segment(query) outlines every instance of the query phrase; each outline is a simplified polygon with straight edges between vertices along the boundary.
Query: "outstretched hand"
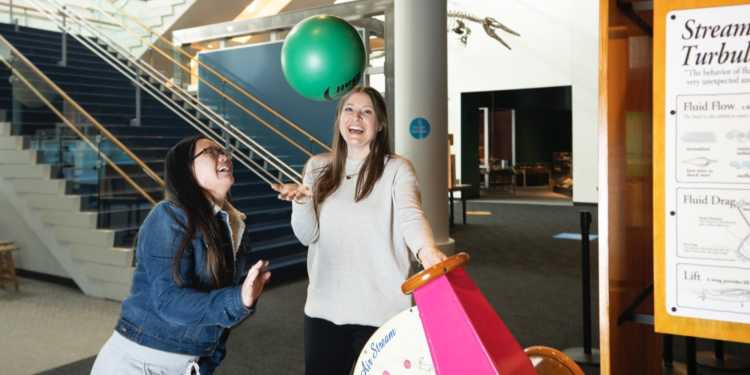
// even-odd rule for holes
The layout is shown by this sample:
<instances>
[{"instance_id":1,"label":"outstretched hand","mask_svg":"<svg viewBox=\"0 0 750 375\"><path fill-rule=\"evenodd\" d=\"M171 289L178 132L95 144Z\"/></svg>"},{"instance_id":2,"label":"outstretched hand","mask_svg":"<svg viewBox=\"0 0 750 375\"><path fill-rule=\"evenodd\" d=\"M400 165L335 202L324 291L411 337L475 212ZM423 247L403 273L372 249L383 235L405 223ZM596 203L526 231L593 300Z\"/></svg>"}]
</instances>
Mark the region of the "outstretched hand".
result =
<instances>
[{"instance_id":1,"label":"outstretched hand","mask_svg":"<svg viewBox=\"0 0 750 375\"><path fill-rule=\"evenodd\" d=\"M247 308L249 308L253 306L261 294L265 286L270 279L271 273L267 270L269 262L267 261L260 260L250 268L241 288L241 296L243 305Z\"/></svg>"},{"instance_id":2,"label":"outstretched hand","mask_svg":"<svg viewBox=\"0 0 750 375\"><path fill-rule=\"evenodd\" d=\"M282 200L289 201L294 201L298 203L303 203L312 197L312 192L310 188L304 185L292 183L288 184L272 184L271 186L273 190L279 192L278 198Z\"/></svg>"}]
</instances>

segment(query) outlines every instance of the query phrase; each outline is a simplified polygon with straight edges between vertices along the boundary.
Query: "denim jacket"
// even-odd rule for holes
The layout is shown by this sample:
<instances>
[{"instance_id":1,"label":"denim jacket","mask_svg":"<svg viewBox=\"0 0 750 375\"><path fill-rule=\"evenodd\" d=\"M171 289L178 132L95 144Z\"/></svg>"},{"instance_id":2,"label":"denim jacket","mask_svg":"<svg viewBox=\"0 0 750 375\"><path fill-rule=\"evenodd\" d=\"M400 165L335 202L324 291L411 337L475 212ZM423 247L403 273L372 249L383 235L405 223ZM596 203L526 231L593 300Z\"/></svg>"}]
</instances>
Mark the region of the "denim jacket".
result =
<instances>
[{"instance_id":1,"label":"denim jacket","mask_svg":"<svg viewBox=\"0 0 750 375\"><path fill-rule=\"evenodd\" d=\"M186 213L172 202L162 201L151 210L139 231L136 248L136 265L130 294L122 303L121 316L114 330L137 344L164 351L199 356L200 360L201 374L211 374L225 356L225 344L230 328L238 324L254 312L254 308L246 309L241 301L240 288L250 266L246 232L242 235L237 252L232 286L216 289L211 288L208 274L205 268L206 247L201 233L197 232L182 257L180 270L184 286L177 285L173 277L173 259L185 233L182 225L187 223ZM217 214L226 219L227 212L221 211Z\"/></svg>"}]
</instances>

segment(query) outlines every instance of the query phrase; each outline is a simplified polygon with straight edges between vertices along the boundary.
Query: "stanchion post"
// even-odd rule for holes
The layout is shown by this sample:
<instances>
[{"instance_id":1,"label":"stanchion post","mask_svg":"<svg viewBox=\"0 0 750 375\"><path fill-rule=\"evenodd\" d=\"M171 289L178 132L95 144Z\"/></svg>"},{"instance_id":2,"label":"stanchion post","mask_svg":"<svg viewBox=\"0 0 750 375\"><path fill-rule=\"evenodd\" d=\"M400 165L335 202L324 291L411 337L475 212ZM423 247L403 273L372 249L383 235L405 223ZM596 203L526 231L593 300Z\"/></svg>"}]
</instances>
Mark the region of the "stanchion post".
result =
<instances>
[{"instance_id":1,"label":"stanchion post","mask_svg":"<svg viewBox=\"0 0 750 375\"><path fill-rule=\"evenodd\" d=\"M583 323L583 331L584 353L588 355L592 354L591 301L591 288L590 265L590 226L592 221L590 212L585 211L580 213L582 258L582 301L583 311L582 315Z\"/></svg>"},{"instance_id":2,"label":"stanchion post","mask_svg":"<svg viewBox=\"0 0 750 375\"><path fill-rule=\"evenodd\" d=\"M670 369L673 368L674 361L673 356L673 336L668 334L664 334L662 340L662 346L663 366Z\"/></svg>"},{"instance_id":3,"label":"stanchion post","mask_svg":"<svg viewBox=\"0 0 750 375\"><path fill-rule=\"evenodd\" d=\"M696 347L696 341L695 337L686 337L686 357L687 375L697 375Z\"/></svg>"},{"instance_id":4,"label":"stanchion post","mask_svg":"<svg viewBox=\"0 0 750 375\"><path fill-rule=\"evenodd\" d=\"M565 349L563 352L576 362L581 364L592 365L599 365L599 351L592 348L592 321L591 289L590 250L590 228L592 221L592 216L590 211L580 211L581 238L581 266L582 310L583 334L583 347L576 347Z\"/></svg>"}]
</instances>

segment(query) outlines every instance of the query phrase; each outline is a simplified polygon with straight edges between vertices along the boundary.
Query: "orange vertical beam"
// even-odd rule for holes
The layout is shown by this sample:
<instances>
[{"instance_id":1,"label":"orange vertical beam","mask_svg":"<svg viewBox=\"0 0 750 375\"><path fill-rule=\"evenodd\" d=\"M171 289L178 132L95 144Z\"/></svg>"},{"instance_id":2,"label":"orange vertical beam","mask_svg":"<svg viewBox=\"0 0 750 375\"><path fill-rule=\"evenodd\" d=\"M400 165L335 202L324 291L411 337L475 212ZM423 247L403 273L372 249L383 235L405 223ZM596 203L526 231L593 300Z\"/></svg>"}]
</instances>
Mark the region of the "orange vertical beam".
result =
<instances>
[{"instance_id":1,"label":"orange vertical beam","mask_svg":"<svg viewBox=\"0 0 750 375\"><path fill-rule=\"evenodd\" d=\"M618 325L618 318L643 290L649 287L653 278L653 268L651 260L653 256L651 190L652 186L651 169L651 38L620 12L614 0L600 0L600 125L599 129L600 155L599 243L600 335L601 374L629 375L634 374L645 375L660 374L661 360L660 340L651 326L628 322ZM651 302L645 302L638 312L650 313ZM646 20L650 24L650 14L645 14Z\"/></svg>"}]
</instances>

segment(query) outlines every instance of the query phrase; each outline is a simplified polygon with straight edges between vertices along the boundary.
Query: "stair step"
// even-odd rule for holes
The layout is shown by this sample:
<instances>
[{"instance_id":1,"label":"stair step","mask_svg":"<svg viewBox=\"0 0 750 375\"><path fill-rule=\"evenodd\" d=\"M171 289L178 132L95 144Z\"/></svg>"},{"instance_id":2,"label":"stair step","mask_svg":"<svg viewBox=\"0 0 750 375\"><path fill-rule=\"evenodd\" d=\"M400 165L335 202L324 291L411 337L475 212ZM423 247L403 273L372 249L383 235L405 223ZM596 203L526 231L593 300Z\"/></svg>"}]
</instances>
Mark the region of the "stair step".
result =
<instances>
[{"instance_id":1,"label":"stair step","mask_svg":"<svg viewBox=\"0 0 750 375\"><path fill-rule=\"evenodd\" d=\"M114 196L106 196L98 197L95 195L81 198L81 207L85 210L99 210L99 211L119 208L129 210L136 210L147 204L150 204L146 198L135 192L129 195ZM161 199L161 195L149 194L157 202Z\"/></svg>"},{"instance_id":2,"label":"stair step","mask_svg":"<svg viewBox=\"0 0 750 375\"><path fill-rule=\"evenodd\" d=\"M259 222L263 222L266 220L276 220L284 218L289 220L291 216L291 204L287 204L279 207L263 209L254 209L244 213L247 215L246 222L250 223Z\"/></svg>"},{"instance_id":3,"label":"stair step","mask_svg":"<svg viewBox=\"0 0 750 375\"><path fill-rule=\"evenodd\" d=\"M258 241L258 242L253 241L253 247L250 251L264 251L290 245L295 245L299 244L301 245L294 235L289 235L284 237L271 240Z\"/></svg>"},{"instance_id":4,"label":"stair step","mask_svg":"<svg viewBox=\"0 0 750 375\"><path fill-rule=\"evenodd\" d=\"M2 23L4 24L0 24L0 33L7 35L13 35L26 36L30 38L46 41L55 41L59 42L62 34L59 32L25 26L19 26L17 32L14 25ZM75 40L71 38L69 44L73 46L82 46Z\"/></svg>"},{"instance_id":5,"label":"stair step","mask_svg":"<svg viewBox=\"0 0 750 375\"><path fill-rule=\"evenodd\" d=\"M95 285L96 289L91 292L91 296L95 297L104 298L117 301L121 301L128 297L130 294L132 279L132 275L129 281L120 283L116 282L112 282L109 280L97 280Z\"/></svg>"},{"instance_id":6,"label":"stair step","mask_svg":"<svg viewBox=\"0 0 750 375\"><path fill-rule=\"evenodd\" d=\"M61 34L57 34L54 38L46 38L37 34L32 34L21 32L10 32L6 33L0 30L0 33L12 44L17 48L21 46L37 45L52 49L56 48L60 50L62 43L62 39ZM69 35L66 41L68 50L81 53L85 53L89 51L88 48L81 44Z\"/></svg>"},{"instance_id":7,"label":"stair step","mask_svg":"<svg viewBox=\"0 0 750 375\"><path fill-rule=\"evenodd\" d=\"M115 246L132 246L135 242L135 238L137 235L140 226L132 226L134 227L121 228L116 230L115 239ZM141 223L137 223L140 225Z\"/></svg>"},{"instance_id":8,"label":"stair step","mask_svg":"<svg viewBox=\"0 0 750 375\"><path fill-rule=\"evenodd\" d=\"M33 193L19 193L31 207L37 208L43 210L70 212L79 212L81 205L80 197L74 196L57 195Z\"/></svg>"},{"instance_id":9,"label":"stair step","mask_svg":"<svg viewBox=\"0 0 750 375\"><path fill-rule=\"evenodd\" d=\"M137 190L130 185L122 187L116 188L107 187L106 189L101 189L96 185L88 185L83 188L79 188L75 193L83 198L95 198L99 197L103 199L115 199L122 198L122 199L134 197L141 197ZM161 186L152 185L150 186L140 186L141 189L153 197L161 197L164 190Z\"/></svg>"},{"instance_id":10,"label":"stair step","mask_svg":"<svg viewBox=\"0 0 750 375\"><path fill-rule=\"evenodd\" d=\"M53 46L50 44L45 45L41 44L36 44L32 46L20 45L22 46L14 46L25 55L27 54L34 57L40 58L55 59L59 60L62 56L60 46ZM102 60L96 60L92 59L93 53L88 50L72 49L67 50L67 58L69 63L80 59L84 62L88 62L93 61L97 62ZM33 62L33 58L29 57Z\"/></svg>"},{"instance_id":11,"label":"stair step","mask_svg":"<svg viewBox=\"0 0 750 375\"><path fill-rule=\"evenodd\" d=\"M28 141L25 137L15 136L8 136L6 137L0 137L0 150L20 150L26 148L28 145Z\"/></svg>"},{"instance_id":12,"label":"stair step","mask_svg":"<svg viewBox=\"0 0 750 375\"><path fill-rule=\"evenodd\" d=\"M97 225L97 218L98 214L95 212L76 212L72 213L68 212L46 211L41 213L42 221L47 224L60 226L81 228L84 229L96 229Z\"/></svg>"},{"instance_id":13,"label":"stair step","mask_svg":"<svg viewBox=\"0 0 750 375\"><path fill-rule=\"evenodd\" d=\"M44 59L35 58L32 62L47 76L66 77L71 75L86 77L90 80L93 79L103 79L108 81L129 82L128 78L122 75L112 76L112 69L108 66L91 65L75 63L68 63L63 66L57 61L51 61Z\"/></svg>"},{"instance_id":14,"label":"stair step","mask_svg":"<svg viewBox=\"0 0 750 375\"><path fill-rule=\"evenodd\" d=\"M292 267L301 266L305 266L307 258L307 253L304 249L300 251L286 256L273 258L269 263L268 270L272 272L283 269L288 269Z\"/></svg>"},{"instance_id":15,"label":"stair step","mask_svg":"<svg viewBox=\"0 0 750 375\"><path fill-rule=\"evenodd\" d=\"M38 158L38 153L34 150L26 149L28 150L0 150L0 161L4 164L17 164L22 165L35 164Z\"/></svg>"},{"instance_id":16,"label":"stair step","mask_svg":"<svg viewBox=\"0 0 750 375\"><path fill-rule=\"evenodd\" d=\"M33 165L7 164L0 164L0 177L21 178L51 178L51 170L50 166L44 165Z\"/></svg>"},{"instance_id":17,"label":"stair step","mask_svg":"<svg viewBox=\"0 0 750 375\"><path fill-rule=\"evenodd\" d=\"M255 210L262 210L280 208L286 207L290 205L290 203L278 199L276 195L271 196L273 197L263 197L251 196L247 197L233 198L236 207L243 212L251 213Z\"/></svg>"},{"instance_id":18,"label":"stair step","mask_svg":"<svg viewBox=\"0 0 750 375\"><path fill-rule=\"evenodd\" d=\"M83 244L95 246L101 246L101 248L112 247L114 244L114 240L115 232L111 230L99 229L88 229L73 227L68 227L53 225L57 239L61 242L75 244Z\"/></svg>"},{"instance_id":19,"label":"stair step","mask_svg":"<svg viewBox=\"0 0 750 375\"><path fill-rule=\"evenodd\" d=\"M106 126L107 130L118 138L125 136L139 136L144 137L155 134L159 134L177 137L181 139L187 137L195 135L196 131L191 127L159 127L150 125L146 125L141 127L131 126L133 127L120 127L118 128ZM149 146L152 148L160 148L164 151L162 157L166 155L166 151L173 145L163 145ZM141 147L144 148L150 148L148 147Z\"/></svg>"},{"instance_id":20,"label":"stair step","mask_svg":"<svg viewBox=\"0 0 750 375\"><path fill-rule=\"evenodd\" d=\"M24 193L35 193L51 195L64 195L66 190L66 181L57 179L27 178L14 178L9 179L17 192Z\"/></svg>"},{"instance_id":21,"label":"stair step","mask_svg":"<svg viewBox=\"0 0 750 375\"><path fill-rule=\"evenodd\" d=\"M249 235L255 243L265 240L271 240L288 236L293 234L293 233L289 218L268 222L249 224L248 229Z\"/></svg>"},{"instance_id":22,"label":"stair step","mask_svg":"<svg viewBox=\"0 0 750 375\"><path fill-rule=\"evenodd\" d=\"M275 259L282 259L290 256L295 257L302 257L304 260L304 254L306 254L306 247L302 246L292 234L288 236L282 237L270 240L261 241L257 242L251 241L251 261L262 259L270 260L270 267L281 267L274 265Z\"/></svg>"},{"instance_id":23,"label":"stair step","mask_svg":"<svg viewBox=\"0 0 750 375\"><path fill-rule=\"evenodd\" d=\"M83 262L81 265L84 273L91 279L99 281L104 281L111 283L126 285L129 285L132 281L134 269L131 267L125 267L94 263L90 262Z\"/></svg>"},{"instance_id":24,"label":"stair step","mask_svg":"<svg viewBox=\"0 0 750 375\"><path fill-rule=\"evenodd\" d=\"M80 245L71 247L73 258L82 261L99 264L123 267L128 268L132 263L133 252L132 248L122 247L114 247L104 248L96 246Z\"/></svg>"}]
</instances>

